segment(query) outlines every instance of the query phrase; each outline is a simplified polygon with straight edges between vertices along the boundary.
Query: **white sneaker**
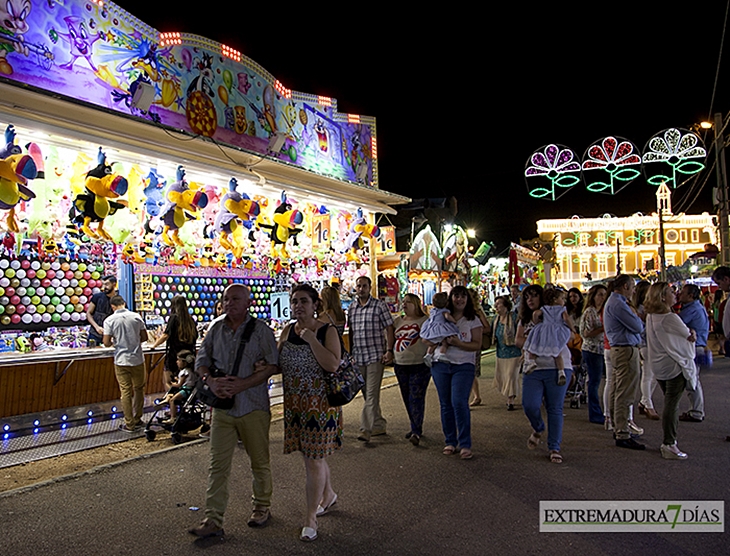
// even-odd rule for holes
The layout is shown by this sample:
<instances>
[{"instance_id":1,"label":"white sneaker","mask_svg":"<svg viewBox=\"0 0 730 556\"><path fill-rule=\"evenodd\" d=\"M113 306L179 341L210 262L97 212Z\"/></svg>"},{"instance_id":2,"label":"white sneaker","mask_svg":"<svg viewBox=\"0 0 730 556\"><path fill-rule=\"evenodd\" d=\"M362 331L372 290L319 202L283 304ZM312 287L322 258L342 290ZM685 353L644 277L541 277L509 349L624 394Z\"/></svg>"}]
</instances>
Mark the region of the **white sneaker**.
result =
<instances>
[{"instance_id":1,"label":"white sneaker","mask_svg":"<svg viewBox=\"0 0 730 556\"><path fill-rule=\"evenodd\" d=\"M635 435L640 436L644 434L644 429L635 424L634 420L629 420L628 423L628 428L630 433Z\"/></svg>"},{"instance_id":2,"label":"white sneaker","mask_svg":"<svg viewBox=\"0 0 730 556\"><path fill-rule=\"evenodd\" d=\"M613 427L611 420L609 417L605 417L604 423L604 427L606 431L612 431L614 430Z\"/></svg>"},{"instance_id":3,"label":"white sneaker","mask_svg":"<svg viewBox=\"0 0 730 556\"><path fill-rule=\"evenodd\" d=\"M686 460L689 455L679 450L676 443L672 445L668 445L662 444L660 448L661 455L663 459Z\"/></svg>"}]
</instances>

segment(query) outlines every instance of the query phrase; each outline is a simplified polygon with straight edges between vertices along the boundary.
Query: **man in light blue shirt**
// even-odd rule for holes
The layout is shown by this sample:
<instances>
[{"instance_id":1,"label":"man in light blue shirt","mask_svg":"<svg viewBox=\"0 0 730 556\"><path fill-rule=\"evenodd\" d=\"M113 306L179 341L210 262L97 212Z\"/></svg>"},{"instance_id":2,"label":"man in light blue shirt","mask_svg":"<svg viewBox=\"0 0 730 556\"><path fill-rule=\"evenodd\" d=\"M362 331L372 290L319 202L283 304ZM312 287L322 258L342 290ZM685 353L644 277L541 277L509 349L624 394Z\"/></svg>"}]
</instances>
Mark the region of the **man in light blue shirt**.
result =
<instances>
[{"instance_id":1,"label":"man in light blue shirt","mask_svg":"<svg viewBox=\"0 0 730 556\"><path fill-rule=\"evenodd\" d=\"M613 292L605 303L603 316L604 322L604 330L610 346L609 354L613 368L613 380L609 397L610 405L610 414L613 421L616 446L637 450L644 450L646 445L636 442L631 436L629 425L630 407L636 399L639 387L640 369L639 348L643 323L628 303L635 289L634 279L627 275L620 275L615 278Z\"/></svg>"},{"instance_id":2,"label":"man in light blue shirt","mask_svg":"<svg viewBox=\"0 0 730 556\"><path fill-rule=\"evenodd\" d=\"M707 344L709 332L709 318L705 309L700 300L700 288L693 284L686 284L679 293L678 300L682 305L679 315L688 328L696 333L697 338L695 343L697 375L697 385L695 391L688 391L688 396L692 407L689 411L680 415L679 420L693 422L700 422L704 420L704 403L703 390L699 378L700 369L707 366Z\"/></svg>"}]
</instances>

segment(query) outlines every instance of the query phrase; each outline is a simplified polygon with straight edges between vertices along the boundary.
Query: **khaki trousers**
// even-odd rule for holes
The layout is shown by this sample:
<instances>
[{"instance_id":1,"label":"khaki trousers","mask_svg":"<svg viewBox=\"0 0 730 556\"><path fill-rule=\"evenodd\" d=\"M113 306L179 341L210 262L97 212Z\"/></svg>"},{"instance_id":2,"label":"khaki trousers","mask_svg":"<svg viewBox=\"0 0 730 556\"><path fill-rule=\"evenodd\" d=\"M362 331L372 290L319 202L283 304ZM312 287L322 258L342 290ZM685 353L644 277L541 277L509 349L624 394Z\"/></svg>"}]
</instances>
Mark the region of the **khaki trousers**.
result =
<instances>
[{"instance_id":1,"label":"khaki trousers","mask_svg":"<svg viewBox=\"0 0 730 556\"><path fill-rule=\"evenodd\" d=\"M240 417L231 417L226 410L213 409L210 443L210 461L205 516L221 526L229 496L229 479L232 461L238 440L241 440L250 460L253 479L252 483L253 493L252 500L255 507L270 507L273 487L272 482L269 451L269 432L271 416L268 411L257 410Z\"/></svg>"},{"instance_id":2,"label":"khaki trousers","mask_svg":"<svg viewBox=\"0 0 730 556\"><path fill-rule=\"evenodd\" d=\"M613 368L613 381L611 385L610 401L611 405L610 412L613 423L616 439L628 439L630 435L628 427L629 409L636 399L640 382L640 360L638 347L622 346L611 346L610 355Z\"/></svg>"},{"instance_id":3,"label":"khaki trousers","mask_svg":"<svg viewBox=\"0 0 730 556\"><path fill-rule=\"evenodd\" d=\"M124 414L125 423L128 428L132 428L141 423L144 407L144 389L146 381L146 375L144 363L136 366L114 366L117 380L120 388L122 409Z\"/></svg>"}]
</instances>

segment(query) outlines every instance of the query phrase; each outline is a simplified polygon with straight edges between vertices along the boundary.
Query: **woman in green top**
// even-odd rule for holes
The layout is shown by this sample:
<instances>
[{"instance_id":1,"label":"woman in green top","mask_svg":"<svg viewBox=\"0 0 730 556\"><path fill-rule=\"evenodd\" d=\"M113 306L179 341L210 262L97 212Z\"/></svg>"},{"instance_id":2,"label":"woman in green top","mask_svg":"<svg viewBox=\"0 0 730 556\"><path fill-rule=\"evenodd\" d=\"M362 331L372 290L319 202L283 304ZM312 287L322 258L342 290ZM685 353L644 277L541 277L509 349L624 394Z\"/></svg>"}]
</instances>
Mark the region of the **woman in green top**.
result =
<instances>
[{"instance_id":1,"label":"woman in green top","mask_svg":"<svg viewBox=\"0 0 730 556\"><path fill-rule=\"evenodd\" d=\"M507 397L507 409L512 412L515 408L514 404L516 397L520 395L520 384L519 369L521 350L515 346L515 335L517 326L512 311L512 303L509 296L500 296L495 299L495 308L497 312L492 328L493 332L493 343L496 347L495 372L493 384L495 388Z\"/></svg>"}]
</instances>

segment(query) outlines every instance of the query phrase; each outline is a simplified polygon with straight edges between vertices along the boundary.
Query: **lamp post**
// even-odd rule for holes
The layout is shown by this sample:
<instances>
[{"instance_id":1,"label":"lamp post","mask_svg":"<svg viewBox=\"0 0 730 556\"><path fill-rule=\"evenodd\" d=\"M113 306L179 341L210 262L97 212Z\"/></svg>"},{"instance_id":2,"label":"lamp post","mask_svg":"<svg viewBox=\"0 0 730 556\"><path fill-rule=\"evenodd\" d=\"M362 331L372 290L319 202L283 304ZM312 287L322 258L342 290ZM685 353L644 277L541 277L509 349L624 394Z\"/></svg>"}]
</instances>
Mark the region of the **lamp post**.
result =
<instances>
[{"instance_id":1,"label":"lamp post","mask_svg":"<svg viewBox=\"0 0 730 556\"><path fill-rule=\"evenodd\" d=\"M728 216L728 189L724 150L723 121L721 112L714 115L714 123L716 168L717 188L720 195L719 218L720 240L721 245L720 262L723 265L730 263L730 238Z\"/></svg>"}]
</instances>

